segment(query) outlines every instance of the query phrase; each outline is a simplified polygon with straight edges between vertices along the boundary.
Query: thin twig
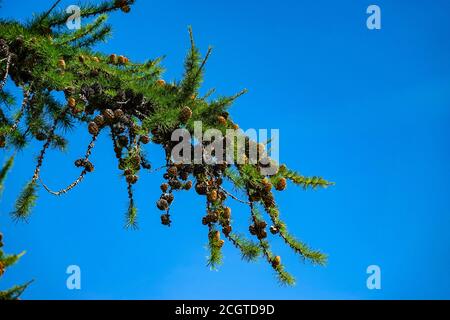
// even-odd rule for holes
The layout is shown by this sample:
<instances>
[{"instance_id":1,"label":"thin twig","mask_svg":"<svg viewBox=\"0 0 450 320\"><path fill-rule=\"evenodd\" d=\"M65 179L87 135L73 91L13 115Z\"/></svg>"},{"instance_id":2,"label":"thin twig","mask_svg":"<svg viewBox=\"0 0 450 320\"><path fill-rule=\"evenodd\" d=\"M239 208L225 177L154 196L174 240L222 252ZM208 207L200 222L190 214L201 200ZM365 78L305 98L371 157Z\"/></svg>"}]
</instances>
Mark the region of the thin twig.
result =
<instances>
[{"instance_id":1,"label":"thin twig","mask_svg":"<svg viewBox=\"0 0 450 320\"><path fill-rule=\"evenodd\" d=\"M11 58L11 56L9 53L6 59L7 59L5 71L5 76L4 74L3 78L0 83L0 89L1 91L6 83L7 79L7 78L9 74L9 70Z\"/></svg>"},{"instance_id":2,"label":"thin twig","mask_svg":"<svg viewBox=\"0 0 450 320\"><path fill-rule=\"evenodd\" d=\"M58 196L59 196L66 193L78 185L83 179L87 172L87 171L88 170L84 169L83 170L75 181L65 188L58 191L52 191L48 186L44 184L41 178L39 177L40 182L46 191L53 195ZM83 160L86 161L88 160L92 152L92 150L94 146L98 135L94 135L88 147Z\"/></svg>"},{"instance_id":3,"label":"thin twig","mask_svg":"<svg viewBox=\"0 0 450 320\"><path fill-rule=\"evenodd\" d=\"M250 205L252 203L244 200L242 200L240 199L235 196L226 190L223 187L219 187L221 190L233 199L240 202L244 204Z\"/></svg>"},{"instance_id":4,"label":"thin twig","mask_svg":"<svg viewBox=\"0 0 450 320\"><path fill-rule=\"evenodd\" d=\"M15 121L11 127L10 130L10 132L12 132L16 130L19 124L24 112L27 105L28 105L28 101L31 90L31 86L30 84L30 88L26 90L23 90L23 99L21 107L19 111L19 113Z\"/></svg>"},{"instance_id":5,"label":"thin twig","mask_svg":"<svg viewBox=\"0 0 450 320\"><path fill-rule=\"evenodd\" d=\"M40 19L38 24L41 24L43 20L49 16L49 15L53 10L59 3L62 0L57 0L52 6L44 15L41 19Z\"/></svg>"}]
</instances>

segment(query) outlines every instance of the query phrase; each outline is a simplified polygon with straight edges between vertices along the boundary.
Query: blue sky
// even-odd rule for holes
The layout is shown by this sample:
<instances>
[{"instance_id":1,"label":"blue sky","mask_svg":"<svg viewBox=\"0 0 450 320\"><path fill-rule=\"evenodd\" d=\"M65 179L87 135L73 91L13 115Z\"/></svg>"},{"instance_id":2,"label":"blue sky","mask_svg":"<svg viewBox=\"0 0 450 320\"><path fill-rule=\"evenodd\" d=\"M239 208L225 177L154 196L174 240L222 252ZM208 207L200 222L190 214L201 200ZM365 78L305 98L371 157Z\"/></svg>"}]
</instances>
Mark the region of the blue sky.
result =
<instances>
[{"instance_id":1,"label":"blue sky","mask_svg":"<svg viewBox=\"0 0 450 320\"><path fill-rule=\"evenodd\" d=\"M282 258L288 270L297 277L297 286L289 288L278 285L270 267L263 261L248 263L241 261L238 252L228 243L224 248L224 264L219 271L210 271L205 265L207 230L200 223L204 210L203 200L191 193L178 193L173 208L173 226L169 229L159 224L159 213L155 207L162 179L159 174L142 176L136 189L140 231L123 230L124 214L127 203L125 184L120 179L110 142L104 135L100 140L92 157L97 169L74 191L57 199L41 191L39 201L28 224L11 222L8 214L23 184L31 177L38 144L18 155L0 205L0 228L4 234L7 252L28 251L21 261L1 278L0 289L31 279L36 280L22 297L28 299L245 299L365 299L450 298L450 241L449 152L450 120L450 3L446 1L377 1L382 13L382 30L372 31L366 28L366 8L373 2L361 1L144 1L138 1L129 14L113 14L109 20L114 26L114 38L98 47L100 51L123 54L140 61L165 54L166 80L178 79L182 73L183 59L188 46L187 26L192 24L198 45L205 51L210 43L215 49L206 69L205 90L214 86L220 94L231 94L248 87L249 93L237 101L230 111L242 128L280 128L280 160L306 175L319 175L336 182L336 186L325 190L305 192L294 186L277 195L282 215L293 234L329 254L327 267L314 267L304 263L277 239L273 237L273 248ZM42 177L54 188L65 186L78 174L72 162L83 154L89 138L84 128L72 132L68 153L52 153L45 162ZM0 17L24 18L48 8L52 1L4 1ZM366 289L366 267L373 264L380 265L382 274L382 290ZM66 267L73 264L79 265L82 273L82 290L66 289ZM237 228L247 233L248 209L236 203L232 206ZM150 146L154 167L162 163L162 150ZM60 8L74 3L62 1ZM8 155L0 152L0 161Z\"/></svg>"}]
</instances>

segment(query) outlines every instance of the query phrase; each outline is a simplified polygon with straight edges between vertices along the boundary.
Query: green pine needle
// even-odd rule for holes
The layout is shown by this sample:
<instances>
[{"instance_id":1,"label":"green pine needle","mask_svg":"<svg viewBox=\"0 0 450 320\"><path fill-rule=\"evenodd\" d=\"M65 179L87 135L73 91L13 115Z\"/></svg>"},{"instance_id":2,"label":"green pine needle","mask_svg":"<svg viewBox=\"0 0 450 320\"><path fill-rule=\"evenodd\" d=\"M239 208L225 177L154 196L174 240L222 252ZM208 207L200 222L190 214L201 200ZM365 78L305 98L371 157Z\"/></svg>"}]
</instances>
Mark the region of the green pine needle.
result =
<instances>
[{"instance_id":1,"label":"green pine needle","mask_svg":"<svg viewBox=\"0 0 450 320\"><path fill-rule=\"evenodd\" d=\"M8 173L12 167L14 162L14 156L11 156L5 163L0 171L0 197L4 188L4 183L6 179L6 177Z\"/></svg>"},{"instance_id":2,"label":"green pine needle","mask_svg":"<svg viewBox=\"0 0 450 320\"><path fill-rule=\"evenodd\" d=\"M230 237L235 244L240 250L242 259L249 262L252 261L256 261L261 254L261 250L259 246L257 244L241 235L234 234L230 234Z\"/></svg>"},{"instance_id":3,"label":"green pine needle","mask_svg":"<svg viewBox=\"0 0 450 320\"><path fill-rule=\"evenodd\" d=\"M0 301L5 300L18 300L22 294L33 281L30 281L22 285L17 285L9 289L4 291L0 291Z\"/></svg>"},{"instance_id":4,"label":"green pine needle","mask_svg":"<svg viewBox=\"0 0 450 320\"><path fill-rule=\"evenodd\" d=\"M130 202L126 215L126 219L125 228L130 229L137 229L138 227L137 220L137 216L138 212L136 207L131 203Z\"/></svg>"},{"instance_id":5,"label":"green pine needle","mask_svg":"<svg viewBox=\"0 0 450 320\"><path fill-rule=\"evenodd\" d=\"M15 206L15 210L11 213L13 218L16 220L26 220L29 216L32 210L36 203L37 197L37 185L35 181L30 181L25 187L21 193L16 201Z\"/></svg>"},{"instance_id":6,"label":"green pine needle","mask_svg":"<svg viewBox=\"0 0 450 320\"><path fill-rule=\"evenodd\" d=\"M208 246L210 254L207 258L207 266L211 268L209 269L216 270L217 270L220 265L222 264L223 254L220 246L217 240L214 239L213 234L211 231L208 238Z\"/></svg>"}]
</instances>

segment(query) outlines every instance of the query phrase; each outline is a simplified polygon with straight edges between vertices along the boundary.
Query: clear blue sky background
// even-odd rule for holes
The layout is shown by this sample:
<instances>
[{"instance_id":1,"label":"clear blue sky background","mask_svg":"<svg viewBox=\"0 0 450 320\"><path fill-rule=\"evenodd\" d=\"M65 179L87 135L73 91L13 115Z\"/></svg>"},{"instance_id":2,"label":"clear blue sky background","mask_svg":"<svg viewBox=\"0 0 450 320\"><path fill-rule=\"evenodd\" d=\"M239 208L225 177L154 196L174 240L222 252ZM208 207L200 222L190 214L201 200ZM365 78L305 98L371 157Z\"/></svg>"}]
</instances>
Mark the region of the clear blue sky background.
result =
<instances>
[{"instance_id":1,"label":"clear blue sky background","mask_svg":"<svg viewBox=\"0 0 450 320\"><path fill-rule=\"evenodd\" d=\"M306 265L277 239L272 237L275 252L281 255L287 267L297 278L297 285L289 289L278 285L269 266L263 261L251 264L241 261L238 252L228 243L224 248L224 264L218 272L209 270L205 263L207 231L200 223L204 211L203 200L191 193L178 193L174 205L172 229L162 227L154 204L159 195L160 174L145 175L137 186L140 231L123 230L126 195L125 184L120 179L110 142L105 135L100 139L93 157L96 169L78 188L66 196L55 199L43 192L28 224L13 224L8 215L23 184L31 177L38 145L19 155L0 204L0 227L5 236L6 252L28 251L19 264L9 270L0 283L1 289L30 279L36 280L22 298L91 299L241 298L256 299L361 299L450 298L450 199L450 143L450 1L375 1L382 9L382 31L369 31L365 25L368 1L236 1L141 1L127 14L114 13L109 20L114 26L113 38L98 50L123 54L140 61L165 54L166 80L181 78L184 54L188 48L187 26L192 24L198 44L205 52L209 43L215 48L207 67L205 88L216 87L221 94L232 94L245 87L251 90L232 107L231 113L243 128L279 128L281 132L281 161L307 175L319 175L336 182L336 186L325 190L305 192L293 186L277 195L283 217L295 235L329 254L329 263L325 268ZM72 132L69 151L64 154L52 153L43 167L43 178L54 188L65 186L78 174L72 161L82 155L89 139L85 129ZM32 13L47 9L52 1L22 1L4 0L0 16L24 19ZM371 291L366 288L366 267L372 264L380 265L382 272L382 289ZM82 290L66 290L66 266L78 264L82 271ZM235 203L233 211L238 229L247 233L248 209ZM162 163L162 150L150 146L154 167ZM62 1L60 7L67 7L73 1ZM8 155L0 152L1 160Z\"/></svg>"}]
</instances>

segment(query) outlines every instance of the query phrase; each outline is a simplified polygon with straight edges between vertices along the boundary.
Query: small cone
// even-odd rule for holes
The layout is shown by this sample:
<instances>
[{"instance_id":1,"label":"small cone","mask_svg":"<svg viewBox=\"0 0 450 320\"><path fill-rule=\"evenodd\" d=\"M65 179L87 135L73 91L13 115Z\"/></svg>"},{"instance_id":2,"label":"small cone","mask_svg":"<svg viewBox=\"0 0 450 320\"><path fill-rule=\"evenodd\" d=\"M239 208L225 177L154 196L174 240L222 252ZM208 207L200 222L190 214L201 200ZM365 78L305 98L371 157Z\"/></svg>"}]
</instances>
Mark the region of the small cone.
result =
<instances>
[{"instance_id":1,"label":"small cone","mask_svg":"<svg viewBox=\"0 0 450 320\"><path fill-rule=\"evenodd\" d=\"M74 108L76 105L76 100L72 97L71 97L66 101L68 102L68 106L71 108Z\"/></svg>"},{"instance_id":2,"label":"small cone","mask_svg":"<svg viewBox=\"0 0 450 320\"><path fill-rule=\"evenodd\" d=\"M115 54L111 54L109 57L109 62L113 64L115 64L117 59L117 55Z\"/></svg>"},{"instance_id":3,"label":"small cone","mask_svg":"<svg viewBox=\"0 0 450 320\"><path fill-rule=\"evenodd\" d=\"M192 115L192 111L189 107L185 106L186 107L183 107L180 113L179 118L180 122L185 123L190 119Z\"/></svg>"},{"instance_id":4,"label":"small cone","mask_svg":"<svg viewBox=\"0 0 450 320\"><path fill-rule=\"evenodd\" d=\"M64 59L59 59L58 62L58 67L64 70L66 68L66 64Z\"/></svg>"},{"instance_id":5,"label":"small cone","mask_svg":"<svg viewBox=\"0 0 450 320\"><path fill-rule=\"evenodd\" d=\"M222 116L218 116L217 119L219 123L219 124L224 125L228 124L227 123L227 120Z\"/></svg>"},{"instance_id":6,"label":"small cone","mask_svg":"<svg viewBox=\"0 0 450 320\"><path fill-rule=\"evenodd\" d=\"M90 122L88 125L88 130L91 135L97 135L99 133L99 129L97 124L95 123L97 122Z\"/></svg>"},{"instance_id":7,"label":"small cone","mask_svg":"<svg viewBox=\"0 0 450 320\"><path fill-rule=\"evenodd\" d=\"M272 266L274 267L278 267L281 263L281 257L279 256L277 256L273 258L272 262Z\"/></svg>"},{"instance_id":8,"label":"small cone","mask_svg":"<svg viewBox=\"0 0 450 320\"><path fill-rule=\"evenodd\" d=\"M282 191L286 189L286 184L287 186L286 180L285 178L281 178L276 184L275 188L277 189L275 190Z\"/></svg>"}]
</instances>

